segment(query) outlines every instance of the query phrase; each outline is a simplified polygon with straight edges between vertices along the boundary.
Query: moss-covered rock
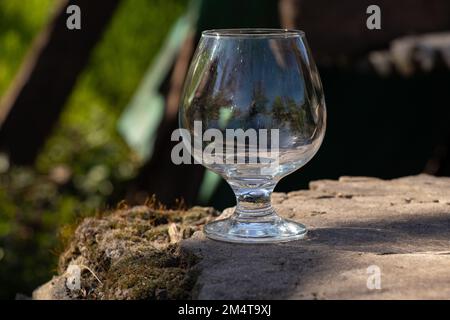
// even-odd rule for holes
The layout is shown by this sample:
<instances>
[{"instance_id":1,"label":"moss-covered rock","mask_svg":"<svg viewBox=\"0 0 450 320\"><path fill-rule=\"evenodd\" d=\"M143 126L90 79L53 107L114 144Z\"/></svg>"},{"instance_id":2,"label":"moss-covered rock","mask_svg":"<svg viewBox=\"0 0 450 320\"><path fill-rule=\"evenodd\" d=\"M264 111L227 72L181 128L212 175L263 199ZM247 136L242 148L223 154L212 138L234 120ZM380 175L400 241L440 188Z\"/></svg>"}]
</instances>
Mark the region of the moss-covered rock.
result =
<instances>
[{"instance_id":1,"label":"moss-covered rock","mask_svg":"<svg viewBox=\"0 0 450 320\"><path fill-rule=\"evenodd\" d=\"M149 205L126 208L83 220L71 235L65 235L67 247L59 259L58 276L35 291L32 296L37 299L183 299L189 299L196 279L196 272L194 266L199 259L192 254L182 251L178 245L179 240L188 238L204 224L218 215L214 209L195 207L189 210L168 210ZM71 270L79 270L80 276L79 286L67 284L74 279Z\"/></svg>"}]
</instances>

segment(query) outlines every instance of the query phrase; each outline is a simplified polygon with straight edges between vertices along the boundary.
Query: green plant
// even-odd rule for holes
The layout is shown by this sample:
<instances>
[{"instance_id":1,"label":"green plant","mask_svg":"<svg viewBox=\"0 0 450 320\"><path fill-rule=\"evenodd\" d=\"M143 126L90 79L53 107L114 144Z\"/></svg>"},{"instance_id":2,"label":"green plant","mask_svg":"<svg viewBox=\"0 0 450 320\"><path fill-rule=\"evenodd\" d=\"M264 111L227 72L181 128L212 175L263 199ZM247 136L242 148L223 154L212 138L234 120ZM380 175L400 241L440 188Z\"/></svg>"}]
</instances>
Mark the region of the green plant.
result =
<instances>
[{"instance_id":1,"label":"green plant","mask_svg":"<svg viewBox=\"0 0 450 320\"><path fill-rule=\"evenodd\" d=\"M124 182L132 178L139 166L135 156L126 145L116 131L116 121L132 96L151 61L157 52L172 24L186 7L187 0L123 0L104 36L93 52L90 62L80 77L70 97L58 124L40 155L34 168L6 168L0 177L0 298L12 298L17 293L31 294L32 289L49 279L56 269L58 234L61 227L105 208L113 192L119 194ZM54 4L54 0L27 0L26 4L15 0L1 0L0 8L0 94L4 93L18 68L33 38L48 19Z\"/></svg>"}]
</instances>

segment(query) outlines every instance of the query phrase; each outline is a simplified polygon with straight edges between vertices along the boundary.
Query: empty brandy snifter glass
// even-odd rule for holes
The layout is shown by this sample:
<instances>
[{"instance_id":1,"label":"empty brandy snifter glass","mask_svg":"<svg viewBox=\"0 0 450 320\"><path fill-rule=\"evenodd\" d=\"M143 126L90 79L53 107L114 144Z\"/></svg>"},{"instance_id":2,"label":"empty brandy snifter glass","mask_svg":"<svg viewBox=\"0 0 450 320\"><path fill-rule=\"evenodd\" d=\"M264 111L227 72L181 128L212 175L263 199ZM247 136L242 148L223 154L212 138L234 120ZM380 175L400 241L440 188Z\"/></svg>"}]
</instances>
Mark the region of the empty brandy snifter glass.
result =
<instances>
[{"instance_id":1,"label":"empty brandy snifter glass","mask_svg":"<svg viewBox=\"0 0 450 320\"><path fill-rule=\"evenodd\" d=\"M296 30L272 29L222 29L203 32L187 75L181 100L179 117L180 127L184 130L183 141L188 145L195 160L224 178L234 191L237 201L236 209L231 217L209 223L204 228L205 234L210 238L223 241L244 243L279 242L300 239L306 235L305 225L279 217L271 205L271 194L280 179L305 165L316 154L324 137L326 122L326 110L321 82L303 32Z\"/></svg>"}]
</instances>

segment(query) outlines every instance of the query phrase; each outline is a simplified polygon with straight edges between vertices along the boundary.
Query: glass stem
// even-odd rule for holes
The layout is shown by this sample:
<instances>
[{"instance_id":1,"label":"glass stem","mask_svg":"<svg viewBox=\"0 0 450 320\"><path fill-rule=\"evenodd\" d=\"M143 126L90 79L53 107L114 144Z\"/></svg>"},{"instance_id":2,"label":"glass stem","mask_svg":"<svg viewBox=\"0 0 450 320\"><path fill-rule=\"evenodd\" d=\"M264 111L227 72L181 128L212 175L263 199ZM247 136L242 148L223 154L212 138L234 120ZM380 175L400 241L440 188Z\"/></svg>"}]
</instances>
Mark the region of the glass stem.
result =
<instances>
[{"instance_id":1,"label":"glass stem","mask_svg":"<svg viewBox=\"0 0 450 320\"><path fill-rule=\"evenodd\" d=\"M271 195L275 187L276 183L269 184L265 184L262 186L239 186L233 187L236 196L237 204L235 212L235 218L239 220L252 221L257 222L261 218L266 217L263 219L276 215L271 204Z\"/></svg>"}]
</instances>

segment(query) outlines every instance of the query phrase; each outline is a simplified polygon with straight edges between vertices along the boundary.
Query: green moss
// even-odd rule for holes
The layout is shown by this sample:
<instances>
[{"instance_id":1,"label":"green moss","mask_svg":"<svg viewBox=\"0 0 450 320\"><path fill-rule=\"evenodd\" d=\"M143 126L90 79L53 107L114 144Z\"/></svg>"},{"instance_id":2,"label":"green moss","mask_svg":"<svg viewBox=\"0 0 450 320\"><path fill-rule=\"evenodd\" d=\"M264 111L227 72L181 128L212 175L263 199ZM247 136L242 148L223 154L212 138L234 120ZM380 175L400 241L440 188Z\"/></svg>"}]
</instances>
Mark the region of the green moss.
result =
<instances>
[{"instance_id":1,"label":"green moss","mask_svg":"<svg viewBox=\"0 0 450 320\"><path fill-rule=\"evenodd\" d=\"M177 253L173 247L165 251L151 251L147 255L140 257L132 257L121 260L111 267L107 274L107 278L103 289L106 299L117 298L123 297L129 299L189 299L198 273L188 270L197 259L189 255Z\"/></svg>"},{"instance_id":2,"label":"green moss","mask_svg":"<svg viewBox=\"0 0 450 320\"><path fill-rule=\"evenodd\" d=\"M167 240L168 238L168 226L166 225L162 225L150 229L146 231L142 236L151 241L162 240Z\"/></svg>"},{"instance_id":3,"label":"green moss","mask_svg":"<svg viewBox=\"0 0 450 320\"><path fill-rule=\"evenodd\" d=\"M87 218L78 227L73 234L66 251L60 256L59 273L64 274L69 264L73 263L86 265L89 269L82 274L82 290L75 292L71 292L71 297L78 299L190 299L198 274L195 267L199 260L195 255L181 250L178 243L172 244L169 236L168 227L170 223L177 223L177 228L181 230L182 238L190 237L196 230L200 230L203 223L214 216L216 212L209 208L194 208L190 210L164 210L153 204L149 206L142 206L119 210L100 215L96 218Z\"/></svg>"}]
</instances>

